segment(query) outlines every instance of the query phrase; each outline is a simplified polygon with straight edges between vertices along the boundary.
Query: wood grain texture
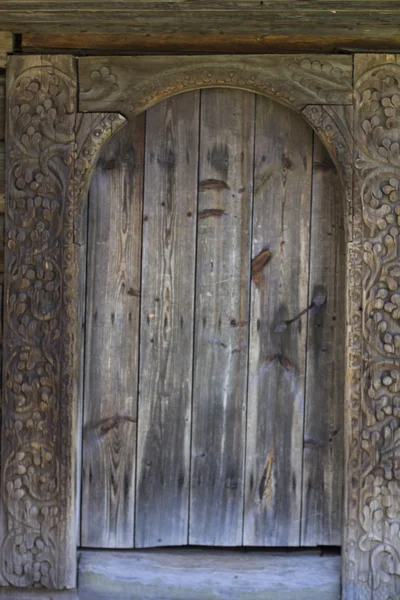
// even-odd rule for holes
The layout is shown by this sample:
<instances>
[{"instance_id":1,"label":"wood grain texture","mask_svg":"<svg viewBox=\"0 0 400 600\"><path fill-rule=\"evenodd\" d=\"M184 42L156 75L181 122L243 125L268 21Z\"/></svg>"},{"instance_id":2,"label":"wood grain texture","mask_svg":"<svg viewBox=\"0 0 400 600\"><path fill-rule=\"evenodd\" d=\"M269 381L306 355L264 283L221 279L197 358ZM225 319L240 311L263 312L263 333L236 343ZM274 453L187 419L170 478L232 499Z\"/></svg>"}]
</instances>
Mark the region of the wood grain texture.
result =
<instances>
[{"instance_id":1,"label":"wood grain texture","mask_svg":"<svg viewBox=\"0 0 400 600\"><path fill-rule=\"evenodd\" d=\"M350 31L346 34L340 31L330 34L313 30L308 33L298 34L294 31L291 35L285 34L278 35L271 31L267 34L261 35L251 32L210 33L203 31L197 34L184 32L168 33L154 33L150 31L146 33L117 35L108 33L55 34L49 33L27 33L23 35L21 45L24 52L41 52L72 53L76 55L99 54L107 53L136 54L156 53L166 52L170 53L205 52L214 54L219 53L259 53L302 52L313 53L369 50L373 49L398 50L399 46L398 36L394 35L389 36L385 30L369 35Z\"/></svg>"},{"instance_id":2,"label":"wood grain texture","mask_svg":"<svg viewBox=\"0 0 400 600\"><path fill-rule=\"evenodd\" d=\"M5 136L5 79L4 75L0 73L0 140L4 140Z\"/></svg>"},{"instance_id":3,"label":"wood grain texture","mask_svg":"<svg viewBox=\"0 0 400 600\"><path fill-rule=\"evenodd\" d=\"M291 36L295 34L314 35L357 35L365 40L372 35L395 38L398 33L399 17L390 0L383 2L379 6L374 2L361 2L357 0L327 2L318 0L302 1L294 3L250 0L246 2L142 2L97 2L93 0L82 2L54 2L3 0L0 4L0 17L3 29L20 32L65 33L113 33L137 35L178 34L185 31L192 35L207 33L219 36L250 33L261 38L269 34Z\"/></svg>"},{"instance_id":4,"label":"wood grain texture","mask_svg":"<svg viewBox=\"0 0 400 600\"><path fill-rule=\"evenodd\" d=\"M144 150L144 117L130 122L105 148L96 169L90 191L89 206L87 320L83 453L82 514L82 545L96 547L133 547L134 529L135 469L139 316L140 298L141 209Z\"/></svg>"},{"instance_id":5,"label":"wood grain texture","mask_svg":"<svg viewBox=\"0 0 400 600\"><path fill-rule=\"evenodd\" d=\"M5 68L7 64L7 54L13 52L13 35L11 31L0 31L0 68Z\"/></svg>"},{"instance_id":6,"label":"wood grain texture","mask_svg":"<svg viewBox=\"0 0 400 600\"><path fill-rule=\"evenodd\" d=\"M180 56L178 61L175 56L127 56L83 57L78 59L80 78L79 106L81 111L117 111L136 114L162 100L175 94L196 89L221 87L242 89L277 98L281 102L299 111L307 105L332 103L340 105L352 104L352 57L341 55L306 55L286 54L254 55L244 55Z\"/></svg>"},{"instance_id":7,"label":"wood grain texture","mask_svg":"<svg viewBox=\"0 0 400 600\"><path fill-rule=\"evenodd\" d=\"M242 545L243 493L247 380L251 221L253 179L253 156L255 96L241 91L225 90L204 90L201 97L201 124L197 255L195 341L193 400L191 498L190 513L190 543L209 545Z\"/></svg>"},{"instance_id":8,"label":"wood grain texture","mask_svg":"<svg viewBox=\"0 0 400 600\"><path fill-rule=\"evenodd\" d=\"M312 164L312 130L300 117L274 102L258 97L256 116L253 240L252 259L265 249L270 249L271 258L264 268L261 280L252 283L251 299L246 472L246 487L244 527L244 543L248 545L297 546L300 541L300 519L301 499L307 317L295 322L283 333L274 333L274 324L282 319L291 318L307 306L308 290L309 228Z\"/></svg>"},{"instance_id":9,"label":"wood grain texture","mask_svg":"<svg viewBox=\"0 0 400 600\"><path fill-rule=\"evenodd\" d=\"M134 600L138 599L155 600L208 600L217 598L221 600L340 600L340 555L323 555L301 551L285 553L254 551L239 552L230 550L202 549L176 549L137 551L115 553L84 550L80 552L79 571L79 593L81 600Z\"/></svg>"},{"instance_id":10,"label":"wood grain texture","mask_svg":"<svg viewBox=\"0 0 400 600\"><path fill-rule=\"evenodd\" d=\"M0 214L5 213L5 143L0 140Z\"/></svg>"},{"instance_id":11,"label":"wood grain texture","mask_svg":"<svg viewBox=\"0 0 400 600\"><path fill-rule=\"evenodd\" d=\"M302 509L301 522L301 544L305 546L326 545L340 545L342 532L344 445L343 427L344 397L345 313L343 300L345 293L345 253L342 190L334 165L321 141L315 135L314 146L310 250L309 304L316 293L323 291L327 294L327 305L309 312L308 323L306 391L304 437Z\"/></svg>"},{"instance_id":12,"label":"wood grain texture","mask_svg":"<svg viewBox=\"0 0 400 600\"><path fill-rule=\"evenodd\" d=\"M188 94L176 96L148 110L146 124L146 154L144 202L141 332L140 341L140 401L139 406L137 498L135 547L187 544L188 538L188 524L193 341L196 229L198 167L199 105L199 91Z\"/></svg>"}]
</instances>

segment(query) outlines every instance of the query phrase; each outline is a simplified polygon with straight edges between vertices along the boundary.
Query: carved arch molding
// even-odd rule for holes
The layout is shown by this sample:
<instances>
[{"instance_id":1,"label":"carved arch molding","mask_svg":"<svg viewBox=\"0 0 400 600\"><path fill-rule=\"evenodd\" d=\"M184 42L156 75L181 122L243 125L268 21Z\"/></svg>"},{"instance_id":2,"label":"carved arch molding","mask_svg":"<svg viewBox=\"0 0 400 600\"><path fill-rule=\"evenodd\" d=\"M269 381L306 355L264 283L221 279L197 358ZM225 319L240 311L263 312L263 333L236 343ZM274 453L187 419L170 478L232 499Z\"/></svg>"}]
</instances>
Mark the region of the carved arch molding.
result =
<instances>
[{"instance_id":1,"label":"carved arch molding","mask_svg":"<svg viewBox=\"0 0 400 600\"><path fill-rule=\"evenodd\" d=\"M362 54L353 56L306 56L100 57L79 59L79 90L77 60L69 56L12 56L7 69L7 178L6 257L1 465L1 585L21 587L74 588L76 584L76 487L75 476L80 340L80 218L94 166L102 145L126 120L117 113L136 114L165 97L195 88L221 86L241 88L264 94L301 112L330 150L341 177L348 225L347 272L347 352L345 410L346 465L345 524L343 539L343 600L398 600L400 596L400 67L397 55Z\"/></svg>"}]
</instances>

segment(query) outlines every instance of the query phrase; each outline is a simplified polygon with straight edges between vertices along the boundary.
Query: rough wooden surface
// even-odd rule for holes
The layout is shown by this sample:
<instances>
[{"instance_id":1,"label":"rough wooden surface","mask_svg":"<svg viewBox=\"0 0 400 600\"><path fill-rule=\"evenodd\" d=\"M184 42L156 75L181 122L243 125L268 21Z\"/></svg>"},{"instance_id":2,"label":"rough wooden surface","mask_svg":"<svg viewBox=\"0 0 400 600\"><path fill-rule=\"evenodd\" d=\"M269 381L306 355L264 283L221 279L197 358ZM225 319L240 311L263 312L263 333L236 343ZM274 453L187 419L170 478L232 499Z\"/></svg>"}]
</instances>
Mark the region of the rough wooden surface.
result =
<instances>
[{"instance_id":1,"label":"rough wooden surface","mask_svg":"<svg viewBox=\"0 0 400 600\"><path fill-rule=\"evenodd\" d=\"M345 313L343 300L345 292L345 252L342 196L343 192L333 164L321 141L315 135L314 146L310 249L310 275L308 304L310 304L314 295L322 291L328 295L326 305L308 314L307 365L305 407L301 542L304 546L327 545L340 545L343 504L343 475L344 453L343 418L344 364L345 344Z\"/></svg>"},{"instance_id":2,"label":"rough wooden surface","mask_svg":"<svg viewBox=\"0 0 400 600\"><path fill-rule=\"evenodd\" d=\"M101 54L113 52L124 54L142 54L158 52L181 53L191 52L226 53L258 53L303 52L312 53L369 50L382 48L395 51L399 49L399 40L397 35L389 35L384 29L379 32L375 31L370 35L354 32L347 33L339 31L330 34L314 30L306 34L298 34L294 29L290 35L269 33L260 35L253 32L245 33L241 32L220 34L203 31L197 35L185 32L167 33L154 33L150 32L135 34L128 32L123 35L104 33L59 34L45 33L27 33L22 36L21 47L24 52L35 53L47 52L64 53L69 52L76 55Z\"/></svg>"},{"instance_id":3,"label":"rough wooden surface","mask_svg":"<svg viewBox=\"0 0 400 600\"><path fill-rule=\"evenodd\" d=\"M250 551L246 552L190 549L184 550L170 549L166 551L101 552L85 551L80 552L79 571L79 596L85 600L210 600L214 599L227 600L340 600L340 556L332 555L320 556L314 553L270 553Z\"/></svg>"},{"instance_id":4,"label":"rough wooden surface","mask_svg":"<svg viewBox=\"0 0 400 600\"><path fill-rule=\"evenodd\" d=\"M4 141L0 140L0 214L5 212L5 208L5 145Z\"/></svg>"},{"instance_id":5,"label":"rough wooden surface","mask_svg":"<svg viewBox=\"0 0 400 600\"><path fill-rule=\"evenodd\" d=\"M262 38L269 35L291 36L295 34L309 36L317 35L342 36L356 36L365 40L371 36L394 39L397 35L400 22L398 12L393 7L393 2L386 0L378 5L374 0L361 1L357 0L303 0L299 2L275 2L271 0L223 1L216 3L209 0L204 2L188 1L165 2L125 1L116 2L88 0L71 2L64 0L56 3L51 0L2 0L0 4L0 19L2 28L20 33L29 32L58 33L88 33L93 32L141 35L174 34L185 31L192 35L206 33L221 36L240 34L250 34Z\"/></svg>"},{"instance_id":6,"label":"rough wooden surface","mask_svg":"<svg viewBox=\"0 0 400 600\"><path fill-rule=\"evenodd\" d=\"M17 589L12 589L0 588L0 600L85 600L85 595L80 595L77 590L67 591L57 591L57 592L45 590ZM122 598L117 600L123 600Z\"/></svg>"},{"instance_id":7,"label":"rough wooden surface","mask_svg":"<svg viewBox=\"0 0 400 600\"><path fill-rule=\"evenodd\" d=\"M271 253L271 259L264 267L260 280L252 283L251 299L249 372L244 540L246 545L298 545L300 536L302 462L307 316L289 326L284 333L274 333L274 324L282 319L291 318L307 306L311 180L312 166L312 132L303 119L284 107L258 96L256 121L253 237L252 260L267 248Z\"/></svg>"},{"instance_id":8,"label":"rough wooden surface","mask_svg":"<svg viewBox=\"0 0 400 600\"><path fill-rule=\"evenodd\" d=\"M146 151L144 201L141 331L140 340L140 377L136 530L135 538L136 546L183 545L188 542L188 523L192 382L194 298L196 246L199 122L199 91L185 95L179 95L148 110L146 124Z\"/></svg>"},{"instance_id":9,"label":"rough wooden surface","mask_svg":"<svg viewBox=\"0 0 400 600\"><path fill-rule=\"evenodd\" d=\"M4 74L0 73L0 140L3 140L5 137L5 78Z\"/></svg>"},{"instance_id":10,"label":"rough wooden surface","mask_svg":"<svg viewBox=\"0 0 400 600\"><path fill-rule=\"evenodd\" d=\"M87 320L84 414L82 508L82 531L81 544L85 546L116 547L129 547L133 546L134 526L135 467L138 368L138 326L139 320L141 235L142 217L141 213L144 131L144 117L132 122L114 137L105 148L95 172L90 191L89 204Z\"/></svg>"},{"instance_id":11,"label":"rough wooden surface","mask_svg":"<svg viewBox=\"0 0 400 600\"><path fill-rule=\"evenodd\" d=\"M329 235L338 226L342 209L331 164L326 169L321 143L317 146L314 172L315 224L310 223L313 131L299 115L265 98L237 90L218 89L178 95L153 107L146 114L142 281L132 290L134 296L142 295L139 373L138 454L136 459L133 440L120 435L118 451L126 457L126 468L116 461L109 443L116 425L112 420L91 430L89 424L112 418L108 401L101 410L98 400L112 375L109 368L119 360L117 372L128 369L134 347L138 347L137 329L119 331L119 346L111 346L117 286L106 284L118 277L118 267L110 258L121 245L116 230L124 209L123 194L129 194L132 182L108 192L107 183L119 175L118 164L129 165L130 146L116 146L108 161L101 162L91 192L91 210L96 210L97 220L89 222L105 234L96 253L92 246L89 256L88 334L85 439L98 439L95 454L84 451L83 545L132 545L133 501L127 504L123 494L136 494L136 547L183 544L256 545L300 545L300 525L307 533L302 544L339 543L342 465L340 450L341 430L331 423L340 420L342 397L340 368L331 373L330 362L342 321L340 279L343 275L343 261L334 259L343 252L341 232ZM315 285L325 283L334 312L321 313L309 335L309 351L306 357L307 319L305 315L281 334L273 333L275 323L304 309ZM307 435L317 437L325 455L311 453L307 437L304 468L307 476L307 495L302 486L305 377L310 359ZM131 394L131 380L122 378L120 388L110 395L113 408ZM111 512L122 505L118 526L123 542L109 536ZM310 224L315 230L311 250L312 269L310 291L308 277ZM328 374L321 383L318 361L323 350ZM247 382L250 288L251 292L250 371ZM129 259L124 266L131 277L140 262ZM137 464L136 492L131 477L135 460ZM301 504L303 495L307 516L302 521ZM97 334L96 353L89 350ZM96 285L96 311L92 302ZM131 181L123 166L121 175ZM333 279L332 290L324 280ZM129 526L121 529L124 517ZM311 433L321 423L319 433Z\"/></svg>"},{"instance_id":12,"label":"rough wooden surface","mask_svg":"<svg viewBox=\"0 0 400 600\"><path fill-rule=\"evenodd\" d=\"M12 53L13 49L13 35L11 31L0 31L0 68L5 68L7 63L7 54ZM2 26L1 16L0 18L0 23Z\"/></svg>"},{"instance_id":13,"label":"rough wooden surface","mask_svg":"<svg viewBox=\"0 0 400 600\"><path fill-rule=\"evenodd\" d=\"M201 96L201 135L199 153L199 197L198 220L194 373L193 394L192 459L190 521L190 544L240 545L242 541L242 529L247 381L250 265L255 96L241 91L221 90L204 90Z\"/></svg>"}]
</instances>

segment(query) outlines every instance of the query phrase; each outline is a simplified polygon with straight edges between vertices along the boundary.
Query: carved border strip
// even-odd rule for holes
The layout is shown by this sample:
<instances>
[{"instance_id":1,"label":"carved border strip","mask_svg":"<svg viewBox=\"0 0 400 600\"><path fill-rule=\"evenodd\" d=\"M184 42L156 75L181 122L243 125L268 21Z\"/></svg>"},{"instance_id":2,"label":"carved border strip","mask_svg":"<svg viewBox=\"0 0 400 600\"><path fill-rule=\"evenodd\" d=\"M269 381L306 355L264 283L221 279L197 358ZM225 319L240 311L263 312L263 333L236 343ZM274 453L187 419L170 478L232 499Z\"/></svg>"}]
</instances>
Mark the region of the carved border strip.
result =
<instances>
[{"instance_id":1,"label":"carved border strip","mask_svg":"<svg viewBox=\"0 0 400 600\"><path fill-rule=\"evenodd\" d=\"M112 110L138 114L157 102L175 94L195 89L211 87L232 87L244 89L268 96L298 111L308 104L335 104L340 105L352 103L352 56L304 55L252 55L230 56L219 55L215 56L187 56L105 57L101 59L90 57L79 59L79 72L81 87L79 94L80 111Z\"/></svg>"},{"instance_id":2,"label":"carved border strip","mask_svg":"<svg viewBox=\"0 0 400 600\"><path fill-rule=\"evenodd\" d=\"M76 586L75 491L75 445L77 401L79 321L77 317L77 299L78 271L74 230L79 203L86 192L98 152L108 137L125 122L119 115L78 115L76 104L76 74L74 58L53 57L13 57L8 72L8 141L7 145L8 201L6 220L6 319L4 333L4 378L2 450L3 538L2 551L2 575L5 583L15 586L42 586L57 589Z\"/></svg>"}]
</instances>

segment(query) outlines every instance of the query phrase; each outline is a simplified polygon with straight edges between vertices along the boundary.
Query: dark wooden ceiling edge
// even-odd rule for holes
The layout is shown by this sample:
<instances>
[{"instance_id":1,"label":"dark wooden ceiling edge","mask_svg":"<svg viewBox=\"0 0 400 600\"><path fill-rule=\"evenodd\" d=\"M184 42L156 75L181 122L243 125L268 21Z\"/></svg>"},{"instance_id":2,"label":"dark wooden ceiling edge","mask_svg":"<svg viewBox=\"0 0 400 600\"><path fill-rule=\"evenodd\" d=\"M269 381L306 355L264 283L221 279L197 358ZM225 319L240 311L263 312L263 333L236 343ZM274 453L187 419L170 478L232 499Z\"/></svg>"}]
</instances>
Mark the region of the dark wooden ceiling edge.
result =
<instances>
[{"instance_id":1,"label":"dark wooden ceiling edge","mask_svg":"<svg viewBox=\"0 0 400 600\"><path fill-rule=\"evenodd\" d=\"M309 36L299 35L295 36L283 35L269 36L245 35L199 35L177 34L151 35L85 34L71 34L50 35L38 34L24 34L16 35L17 49L25 53L72 53L78 55L103 55L111 52L116 54L203 53L212 54L225 53L245 54L258 53L282 53L299 52L318 53L322 52L337 53L400 51L400 37L379 36L372 38L361 36L341 36L327 35Z\"/></svg>"}]
</instances>

